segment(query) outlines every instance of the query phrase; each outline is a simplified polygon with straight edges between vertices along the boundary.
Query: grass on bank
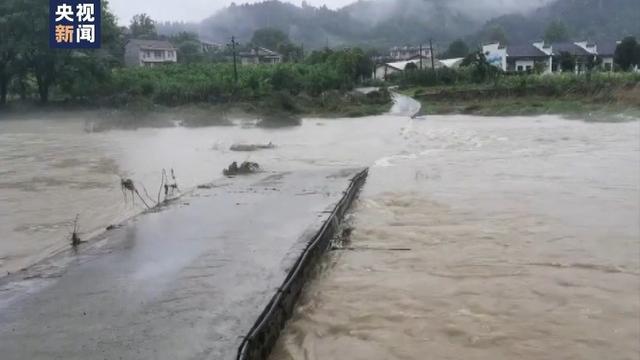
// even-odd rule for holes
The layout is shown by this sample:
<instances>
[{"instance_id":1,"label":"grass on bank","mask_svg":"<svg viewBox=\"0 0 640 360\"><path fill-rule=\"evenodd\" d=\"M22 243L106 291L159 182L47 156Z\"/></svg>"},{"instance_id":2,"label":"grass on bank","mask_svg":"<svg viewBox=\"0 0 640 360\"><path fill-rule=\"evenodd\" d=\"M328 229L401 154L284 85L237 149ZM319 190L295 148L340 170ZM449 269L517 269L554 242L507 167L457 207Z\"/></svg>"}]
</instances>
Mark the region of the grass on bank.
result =
<instances>
[{"instance_id":1,"label":"grass on bank","mask_svg":"<svg viewBox=\"0 0 640 360\"><path fill-rule=\"evenodd\" d=\"M640 74L621 73L613 74L594 73L589 78L585 75L530 75L505 77L492 83L476 84L459 84L448 86L405 86L399 91L422 102L422 115L435 114L467 114L485 116L508 116L554 114L583 117L610 118L610 114L619 114L630 117L640 117Z\"/></svg>"}]
</instances>

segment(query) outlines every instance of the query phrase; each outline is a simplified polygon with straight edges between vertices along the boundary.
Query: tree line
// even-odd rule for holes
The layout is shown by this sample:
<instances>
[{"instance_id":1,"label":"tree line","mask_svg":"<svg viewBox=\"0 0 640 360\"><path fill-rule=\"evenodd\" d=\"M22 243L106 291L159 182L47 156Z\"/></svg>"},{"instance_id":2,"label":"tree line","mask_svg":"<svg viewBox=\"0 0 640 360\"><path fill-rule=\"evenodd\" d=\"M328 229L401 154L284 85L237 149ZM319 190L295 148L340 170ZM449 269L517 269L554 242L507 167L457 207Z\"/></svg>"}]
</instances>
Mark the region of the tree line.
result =
<instances>
[{"instance_id":1,"label":"tree line","mask_svg":"<svg viewBox=\"0 0 640 360\"><path fill-rule=\"evenodd\" d=\"M118 102L131 96L148 97L160 102L173 103L219 99L241 96L251 97L262 96L272 90L318 94L324 91L346 89L371 76L375 67L365 52L357 48L337 50L325 49L305 55L302 47L291 42L287 35L275 29L263 29L256 31L251 41L241 47L239 51L260 47L266 47L282 53L286 63L274 66L242 67L238 83L234 81L229 63L231 50L224 46L220 50L208 53L202 52L200 40L195 33L181 32L168 37L157 34L155 21L145 14L134 15L129 27L119 27L107 1L102 0L102 48L98 50L70 50L50 49L48 40L49 24L49 0L1 0L0 5L0 105L6 104L8 98L27 100L34 97L44 104L51 99L95 103ZM168 40L176 46L180 63L156 68L124 68L124 46L130 38Z\"/></svg>"},{"instance_id":2,"label":"tree line","mask_svg":"<svg viewBox=\"0 0 640 360\"><path fill-rule=\"evenodd\" d=\"M111 68L121 63L122 49L121 32L116 23L115 16L108 10L108 1L102 1L102 49L97 51L87 50L52 50L49 46L49 0L1 0L0 5L0 105L6 103L9 92L25 99L35 92L42 102L48 102L52 86L58 86L62 92L76 93L85 91L88 86L93 86L108 76Z\"/></svg>"}]
</instances>

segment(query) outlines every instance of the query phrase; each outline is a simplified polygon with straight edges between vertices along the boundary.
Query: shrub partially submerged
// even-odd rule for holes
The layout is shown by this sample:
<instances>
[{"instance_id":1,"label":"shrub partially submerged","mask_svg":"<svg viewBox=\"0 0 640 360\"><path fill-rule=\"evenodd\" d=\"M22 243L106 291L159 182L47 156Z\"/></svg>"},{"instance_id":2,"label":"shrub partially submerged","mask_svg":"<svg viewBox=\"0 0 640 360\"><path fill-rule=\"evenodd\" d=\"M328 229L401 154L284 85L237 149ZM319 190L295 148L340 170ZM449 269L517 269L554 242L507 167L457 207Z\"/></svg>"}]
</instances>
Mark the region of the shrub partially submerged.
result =
<instances>
[{"instance_id":1,"label":"shrub partially submerged","mask_svg":"<svg viewBox=\"0 0 640 360\"><path fill-rule=\"evenodd\" d=\"M226 176L245 175L255 173L260 171L260 167L257 163L245 161L239 167L236 161L230 164L228 168L223 170L223 174Z\"/></svg>"}]
</instances>

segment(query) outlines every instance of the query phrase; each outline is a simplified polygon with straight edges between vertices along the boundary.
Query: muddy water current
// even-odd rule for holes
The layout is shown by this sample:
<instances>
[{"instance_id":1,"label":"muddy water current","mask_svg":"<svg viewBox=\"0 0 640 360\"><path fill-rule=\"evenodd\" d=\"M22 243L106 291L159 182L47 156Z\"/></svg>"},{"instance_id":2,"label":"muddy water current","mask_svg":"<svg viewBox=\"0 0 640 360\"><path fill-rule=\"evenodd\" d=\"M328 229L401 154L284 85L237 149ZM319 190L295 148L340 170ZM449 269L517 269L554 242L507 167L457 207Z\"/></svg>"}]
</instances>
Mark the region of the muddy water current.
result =
<instances>
[{"instance_id":1,"label":"muddy water current","mask_svg":"<svg viewBox=\"0 0 640 360\"><path fill-rule=\"evenodd\" d=\"M125 202L120 187L120 177L132 178L138 187L156 198L162 169L174 169L182 192L221 177L221 170L232 161L256 160L268 172L294 171L298 169L372 167L368 182L349 220L353 230L343 249L330 252L320 276L311 284L272 357L276 359L542 359L639 359L640 345L640 122L590 123L551 116L524 118L482 118L463 116L408 118L414 104L406 101L388 115L356 119L305 119L299 127L263 129L250 122L237 122L235 126L188 129L182 127L86 133L86 118L10 120L0 122L0 274L17 271L68 247L73 218L79 213L80 234L84 239L145 209L140 202ZM230 152L232 144L265 144L271 142L276 148L250 152Z\"/></svg>"},{"instance_id":2,"label":"muddy water current","mask_svg":"<svg viewBox=\"0 0 640 360\"><path fill-rule=\"evenodd\" d=\"M404 147L399 153L378 160L350 219L353 231L341 250L332 251L317 278L311 283L271 359L595 359L639 359L640 353L640 128L637 122L618 124L598 124L561 120L555 117L494 119L463 117L434 117L412 122L402 132Z\"/></svg>"}]
</instances>

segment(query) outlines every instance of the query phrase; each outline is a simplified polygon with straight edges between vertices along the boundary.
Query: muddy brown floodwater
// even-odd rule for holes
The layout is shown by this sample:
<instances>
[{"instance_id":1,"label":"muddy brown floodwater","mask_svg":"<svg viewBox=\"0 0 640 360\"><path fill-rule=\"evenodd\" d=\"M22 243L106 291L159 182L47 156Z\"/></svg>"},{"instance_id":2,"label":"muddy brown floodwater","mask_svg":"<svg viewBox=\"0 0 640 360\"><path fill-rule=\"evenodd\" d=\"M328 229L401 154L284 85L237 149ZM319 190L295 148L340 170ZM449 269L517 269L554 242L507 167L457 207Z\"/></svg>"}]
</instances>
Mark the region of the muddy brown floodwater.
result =
<instances>
[{"instance_id":1,"label":"muddy brown floodwater","mask_svg":"<svg viewBox=\"0 0 640 360\"><path fill-rule=\"evenodd\" d=\"M347 250L330 252L325 270L310 286L273 355L273 359L639 359L640 346L640 122L592 123L555 117L484 118L464 116L444 116L409 119L417 104L402 97L389 115L352 119L305 119L300 126L267 130L241 121L234 126L195 129L173 128L84 133L85 118L52 121L41 119L0 121L0 274L16 271L69 247L70 223L78 213L83 239L142 210L141 204L125 204L120 189L120 176L132 178L155 196L162 168L174 168L181 188L186 190L221 177L221 170L233 161L254 161L271 172L372 166L369 179L351 217L354 229ZM242 153L228 151L232 144L264 144L273 143L276 148Z\"/></svg>"},{"instance_id":2,"label":"muddy brown floodwater","mask_svg":"<svg viewBox=\"0 0 640 360\"><path fill-rule=\"evenodd\" d=\"M431 117L413 122L402 131L406 146L397 154L378 160L351 217L353 231L347 250L331 251L321 273L308 288L270 359L363 359L625 359L640 359L640 127L638 122L611 124L561 120L555 117L494 119L461 117Z\"/></svg>"},{"instance_id":3,"label":"muddy brown floodwater","mask_svg":"<svg viewBox=\"0 0 640 360\"><path fill-rule=\"evenodd\" d=\"M0 276L20 270L69 247L73 219L78 213L81 236L84 240L104 230L107 225L119 223L145 209L140 201L125 203L120 187L120 177L133 179L137 188L146 189L151 198L156 198L161 179L161 169L174 169L180 188L184 191L222 177L222 170L232 162L257 161L267 172L322 169L357 168L370 164L390 151L395 152L402 143L398 131L410 121L406 116L394 115L353 119L305 119L300 126L269 129L257 127L253 120L236 121L234 126L195 128L153 128L86 133L87 123L93 118L72 113L60 120L36 118L24 120L0 119ZM267 144L271 142L275 148L251 152L229 151L233 144ZM405 103L416 104L406 99L398 104L412 111Z\"/></svg>"}]
</instances>

